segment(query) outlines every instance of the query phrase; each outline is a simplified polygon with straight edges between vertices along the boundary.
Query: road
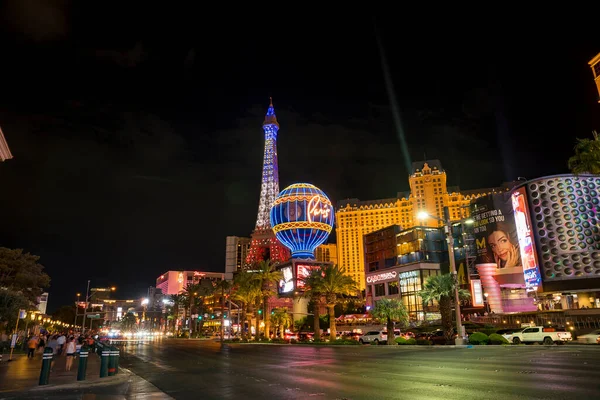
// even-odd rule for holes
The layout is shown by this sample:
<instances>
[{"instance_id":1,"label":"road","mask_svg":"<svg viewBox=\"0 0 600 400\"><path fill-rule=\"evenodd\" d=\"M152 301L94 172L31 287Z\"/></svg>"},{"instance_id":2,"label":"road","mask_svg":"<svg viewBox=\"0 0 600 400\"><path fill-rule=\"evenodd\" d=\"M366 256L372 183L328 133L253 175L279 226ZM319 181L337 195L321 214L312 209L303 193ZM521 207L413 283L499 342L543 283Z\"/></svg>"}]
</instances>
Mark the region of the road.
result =
<instances>
[{"instance_id":1,"label":"road","mask_svg":"<svg viewBox=\"0 0 600 400\"><path fill-rule=\"evenodd\" d=\"M235 344L221 347L219 341L203 341L179 339L166 339L162 341L129 346L121 358L121 364L176 399L309 399L425 399L498 400L523 399L587 399L600 398L600 345L580 346L576 345L554 346L531 345L511 346L478 346L471 348L456 348L452 346L328 346Z\"/></svg>"}]
</instances>

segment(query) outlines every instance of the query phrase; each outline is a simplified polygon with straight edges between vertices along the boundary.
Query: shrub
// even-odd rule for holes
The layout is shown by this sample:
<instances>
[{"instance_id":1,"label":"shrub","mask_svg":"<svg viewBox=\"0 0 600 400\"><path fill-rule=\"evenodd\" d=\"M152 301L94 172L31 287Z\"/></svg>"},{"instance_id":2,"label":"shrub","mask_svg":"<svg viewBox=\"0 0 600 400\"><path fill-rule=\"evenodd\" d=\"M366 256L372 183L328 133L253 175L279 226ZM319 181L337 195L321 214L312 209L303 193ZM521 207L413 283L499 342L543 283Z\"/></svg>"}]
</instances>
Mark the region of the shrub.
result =
<instances>
[{"instance_id":1,"label":"shrub","mask_svg":"<svg viewBox=\"0 0 600 400\"><path fill-rule=\"evenodd\" d=\"M489 336L484 333L480 332L476 332L469 336L469 343L475 345L487 345L489 341Z\"/></svg>"},{"instance_id":2,"label":"shrub","mask_svg":"<svg viewBox=\"0 0 600 400\"><path fill-rule=\"evenodd\" d=\"M431 341L430 341L426 339L416 339L416 344L419 345L430 345L432 344ZM415 339L410 339L413 340Z\"/></svg>"},{"instance_id":3,"label":"shrub","mask_svg":"<svg viewBox=\"0 0 600 400\"><path fill-rule=\"evenodd\" d=\"M417 340L413 338L411 338L406 341L407 346L408 345L415 345L417 344Z\"/></svg>"},{"instance_id":4,"label":"shrub","mask_svg":"<svg viewBox=\"0 0 600 400\"><path fill-rule=\"evenodd\" d=\"M407 343L407 339L406 339L402 337L399 337L395 338L395 340L396 344L401 345L406 345Z\"/></svg>"},{"instance_id":5,"label":"shrub","mask_svg":"<svg viewBox=\"0 0 600 400\"><path fill-rule=\"evenodd\" d=\"M489 343L493 345L496 345L509 344L509 342L507 339L500 335L496 333L492 333L494 334L489 335Z\"/></svg>"}]
</instances>

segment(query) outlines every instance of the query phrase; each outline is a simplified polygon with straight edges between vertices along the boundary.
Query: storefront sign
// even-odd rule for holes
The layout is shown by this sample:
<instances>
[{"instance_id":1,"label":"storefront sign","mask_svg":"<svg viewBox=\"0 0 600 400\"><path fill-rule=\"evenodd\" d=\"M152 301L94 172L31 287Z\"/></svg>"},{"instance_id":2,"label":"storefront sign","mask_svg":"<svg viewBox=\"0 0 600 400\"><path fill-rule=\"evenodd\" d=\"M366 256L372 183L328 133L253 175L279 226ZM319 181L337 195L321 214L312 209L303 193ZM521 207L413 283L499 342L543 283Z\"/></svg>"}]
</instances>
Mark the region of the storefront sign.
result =
<instances>
[{"instance_id":1,"label":"storefront sign","mask_svg":"<svg viewBox=\"0 0 600 400\"><path fill-rule=\"evenodd\" d=\"M368 275L366 279L367 283L375 283L379 281L389 280L394 279L398 276L396 271L390 271L388 272L382 273L375 275L369 276Z\"/></svg>"}]
</instances>

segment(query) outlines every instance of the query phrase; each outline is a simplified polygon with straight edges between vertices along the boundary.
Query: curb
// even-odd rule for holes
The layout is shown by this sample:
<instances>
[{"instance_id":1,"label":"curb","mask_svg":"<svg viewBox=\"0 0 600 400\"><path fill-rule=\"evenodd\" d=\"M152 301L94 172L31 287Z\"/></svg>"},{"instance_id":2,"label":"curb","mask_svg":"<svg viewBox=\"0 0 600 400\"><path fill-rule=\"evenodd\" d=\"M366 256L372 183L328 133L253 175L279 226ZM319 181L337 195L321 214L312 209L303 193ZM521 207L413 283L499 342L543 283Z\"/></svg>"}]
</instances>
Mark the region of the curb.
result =
<instances>
[{"instance_id":1,"label":"curb","mask_svg":"<svg viewBox=\"0 0 600 400\"><path fill-rule=\"evenodd\" d=\"M119 367L119 374L111 377L107 380L103 378L91 382L86 380L63 384L56 384L40 385L29 389L12 391L13 392L37 392L61 390L74 389L82 389L93 387L116 385L129 381L130 377L134 374L128 369Z\"/></svg>"}]
</instances>

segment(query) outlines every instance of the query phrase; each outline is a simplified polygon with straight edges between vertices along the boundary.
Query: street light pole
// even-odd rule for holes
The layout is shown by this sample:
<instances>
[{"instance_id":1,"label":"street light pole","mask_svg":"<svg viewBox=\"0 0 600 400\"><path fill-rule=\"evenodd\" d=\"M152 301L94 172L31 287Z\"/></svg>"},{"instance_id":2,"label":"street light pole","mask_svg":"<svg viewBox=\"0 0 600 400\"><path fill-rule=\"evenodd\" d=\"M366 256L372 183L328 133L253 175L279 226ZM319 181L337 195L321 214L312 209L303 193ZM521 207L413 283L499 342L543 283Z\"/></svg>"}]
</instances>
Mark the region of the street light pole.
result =
<instances>
[{"instance_id":1,"label":"street light pole","mask_svg":"<svg viewBox=\"0 0 600 400\"><path fill-rule=\"evenodd\" d=\"M444 217L446 226L445 228L447 237L449 261L450 263L450 270L454 283L454 297L455 303L456 325L458 338L455 341L457 345L463 344L464 340L463 328L461 318L459 291L459 283L457 277L456 263L454 255L454 239L452 235L452 225L449 213L449 209L448 206L444 206Z\"/></svg>"},{"instance_id":2,"label":"street light pole","mask_svg":"<svg viewBox=\"0 0 600 400\"><path fill-rule=\"evenodd\" d=\"M74 326L78 325L77 324L78 311L80 298L80 293L77 293L76 313L75 314Z\"/></svg>"},{"instance_id":3,"label":"street light pole","mask_svg":"<svg viewBox=\"0 0 600 400\"><path fill-rule=\"evenodd\" d=\"M87 287L85 301L85 307L83 317L82 326L82 330L81 334L82 336L85 332L85 321L87 313L87 308L88 304L89 294L90 280L88 280L87 283Z\"/></svg>"}]
</instances>

